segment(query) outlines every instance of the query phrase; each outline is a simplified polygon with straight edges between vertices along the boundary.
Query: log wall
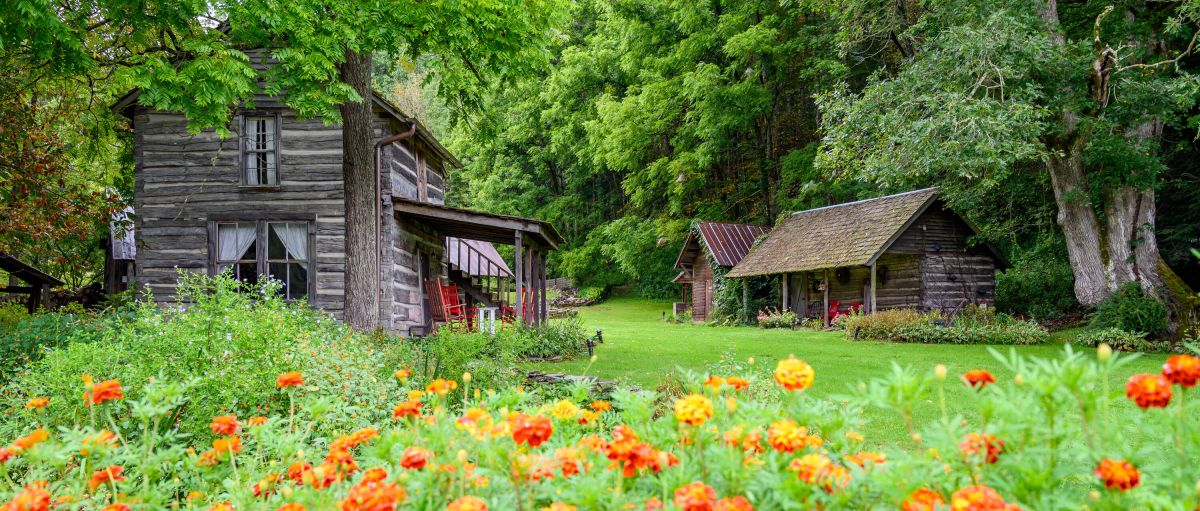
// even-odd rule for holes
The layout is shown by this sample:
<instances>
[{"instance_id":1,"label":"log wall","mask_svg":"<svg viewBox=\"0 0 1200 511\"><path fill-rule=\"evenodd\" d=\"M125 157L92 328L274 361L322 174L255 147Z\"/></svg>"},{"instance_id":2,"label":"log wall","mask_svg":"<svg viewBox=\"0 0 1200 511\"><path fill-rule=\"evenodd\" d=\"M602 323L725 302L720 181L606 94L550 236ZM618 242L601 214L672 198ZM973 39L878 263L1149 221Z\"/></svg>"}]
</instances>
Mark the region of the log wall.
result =
<instances>
[{"instance_id":1,"label":"log wall","mask_svg":"<svg viewBox=\"0 0 1200 511\"><path fill-rule=\"evenodd\" d=\"M994 296L996 260L986 251L967 247L967 240L972 231L959 217L935 204L925 212L901 235L880 260L906 256L910 258L904 265L902 281L908 290L904 296L911 296L912 287L910 279L912 259L916 259L920 280L919 302L914 305L909 297L904 306L955 313L968 304L992 300ZM889 281L894 270L889 264Z\"/></svg>"},{"instance_id":2,"label":"log wall","mask_svg":"<svg viewBox=\"0 0 1200 511\"><path fill-rule=\"evenodd\" d=\"M712 308L714 288L712 264L703 252L698 252L692 262L693 273L692 294L692 313L694 322L703 322L709 320L709 314Z\"/></svg>"}]
</instances>

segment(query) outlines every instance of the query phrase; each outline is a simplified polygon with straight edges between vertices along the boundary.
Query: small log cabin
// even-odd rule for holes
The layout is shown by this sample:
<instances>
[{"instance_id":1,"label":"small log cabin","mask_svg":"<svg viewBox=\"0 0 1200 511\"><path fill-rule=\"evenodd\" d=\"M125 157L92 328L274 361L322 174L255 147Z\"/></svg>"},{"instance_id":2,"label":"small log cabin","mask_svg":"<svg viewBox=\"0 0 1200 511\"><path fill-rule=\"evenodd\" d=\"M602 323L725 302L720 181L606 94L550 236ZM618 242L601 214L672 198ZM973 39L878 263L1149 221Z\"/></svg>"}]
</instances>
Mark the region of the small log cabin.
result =
<instances>
[{"instance_id":1,"label":"small log cabin","mask_svg":"<svg viewBox=\"0 0 1200 511\"><path fill-rule=\"evenodd\" d=\"M135 167L135 284L161 302L173 300L179 270L212 274L228 270L237 278L252 282L266 276L281 280L284 299L302 301L341 317L344 306L345 231L342 127L325 125L320 119L302 119L278 97L256 94L253 109L239 109L228 127L233 136L221 138L213 129L190 133L184 115L142 106L134 90L111 108L128 119L133 136ZM545 296L546 253L563 241L553 226L541 221L445 206L449 169L462 165L427 129L376 94L372 98L379 186L380 328L401 334L418 335L431 331L438 310L431 310L430 283L456 287L465 301L488 307L515 307L522 321L533 325L548 318ZM500 258L491 243L514 244L515 271ZM256 69L264 72L272 63L261 51L251 58Z\"/></svg>"},{"instance_id":2,"label":"small log cabin","mask_svg":"<svg viewBox=\"0 0 1200 511\"><path fill-rule=\"evenodd\" d=\"M798 212L786 217L727 275L732 278L779 276L780 305L802 317L822 318L827 326L833 316L855 310L868 313L881 310L905 308L954 314L969 304L993 301L996 271L1010 266L998 252L987 244L968 246L968 238L977 232L962 216L947 208L935 188Z\"/></svg>"},{"instance_id":3,"label":"small log cabin","mask_svg":"<svg viewBox=\"0 0 1200 511\"><path fill-rule=\"evenodd\" d=\"M675 315L691 310L693 322L703 322L712 319L715 291L718 280L724 280L724 274L740 262L750 250L756 240L768 232L769 228L757 225L714 222L699 222L690 230L675 264L680 271L674 282L682 287L682 301L675 305Z\"/></svg>"}]
</instances>

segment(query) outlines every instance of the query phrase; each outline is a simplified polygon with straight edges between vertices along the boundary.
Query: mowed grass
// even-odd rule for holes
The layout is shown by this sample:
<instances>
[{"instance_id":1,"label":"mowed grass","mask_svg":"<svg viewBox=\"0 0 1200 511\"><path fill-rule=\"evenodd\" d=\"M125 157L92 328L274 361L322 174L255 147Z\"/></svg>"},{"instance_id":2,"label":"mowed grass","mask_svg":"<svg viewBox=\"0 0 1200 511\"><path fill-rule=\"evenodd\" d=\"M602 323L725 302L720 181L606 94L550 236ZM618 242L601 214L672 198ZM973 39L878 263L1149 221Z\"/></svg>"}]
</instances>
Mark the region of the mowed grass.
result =
<instances>
[{"instance_id":1,"label":"mowed grass","mask_svg":"<svg viewBox=\"0 0 1200 511\"><path fill-rule=\"evenodd\" d=\"M952 379L971 369L988 369L1001 381L1014 377L989 353L988 346L901 344L847 340L841 332L724 327L670 323L663 321L663 313L670 310L670 302L618 297L598 305L580 309L580 318L590 330L602 329L605 342L597 348L597 360L592 364L586 358L556 363L530 363L527 368L550 372L591 375L653 389L677 367L703 372L727 354L743 361L753 357L758 371L765 373L774 367L776 361L792 354L807 361L816 370L816 380L809 392L819 397L849 394L857 383L890 374L893 363L926 371L940 363L946 365ZM864 434L875 443L895 445L907 441L908 434L900 417L892 412L868 410ZM1157 354L1143 356L1113 374L1112 389L1122 388L1124 381L1133 373L1159 371L1166 356ZM961 414L970 421L979 416L964 385L948 385L947 398L952 414ZM1057 335L1053 344L1020 347L996 346L1004 354L1011 348L1029 357L1058 358L1064 350L1062 343L1071 335ZM931 401L915 410L916 424L925 424L939 417L937 406ZM1133 413L1136 408L1123 400L1117 413Z\"/></svg>"}]
</instances>

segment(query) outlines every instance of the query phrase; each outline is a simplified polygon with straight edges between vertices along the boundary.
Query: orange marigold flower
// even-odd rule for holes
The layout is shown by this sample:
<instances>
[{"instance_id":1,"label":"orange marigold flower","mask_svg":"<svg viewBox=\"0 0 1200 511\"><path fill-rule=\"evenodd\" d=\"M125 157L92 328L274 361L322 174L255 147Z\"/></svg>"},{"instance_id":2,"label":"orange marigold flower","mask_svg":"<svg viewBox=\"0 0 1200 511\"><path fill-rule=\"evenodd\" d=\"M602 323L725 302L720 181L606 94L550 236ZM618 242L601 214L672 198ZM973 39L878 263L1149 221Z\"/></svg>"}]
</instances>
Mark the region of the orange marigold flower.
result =
<instances>
[{"instance_id":1,"label":"orange marigold flower","mask_svg":"<svg viewBox=\"0 0 1200 511\"><path fill-rule=\"evenodd\" d=\"M713 375L709 375L704 383L705 386L710 387L714 391L718 391L722 386L726 384L726 380L722 377L717 376Z\"/></svg>"},{"instance_id":2,"label":"orange marigold flower","mask_svg":"<svg viewBox=\"0 0 1200 511\"><path fill-rule=\"evenodd\" d=\"M708 398L698 394L692 394L681 399L675 401L674 408L676 418L681 422L694 426L699 426L712 417L714 410L712 403Z\"/></svg>"},{"instance_id":3,"label":"orange marigold flower","mask_svg":"<svg viewBox=\"0 0 1200 511\"><path fill-rule=\"evenodd\" d=\"M911 493L905 501L901 505L901 511L935 511L945 504L943 497L937 492L927 488L919 488Z\"/></svg>"},{"instance_id":4,"label":"orange marigold flower","mask_svg":"<svg viewBox=\"0 0 1200 511\"><path fill-rule=\"evenodd\" d=\"M84 403L90 406L100 404L109 401L124 398L122 385L116 380L109 380L98 383L94 383L90 376L85 375L83 378L85 383L85 391L83 395Z\"/></svg>"},{"instance_id":5,"label":"orange marigold flower","mask_svg":"<svg viewBox=\"0 0 1200 511\"><path fill-rule=\"evenodd\" d=\"M384 481L387 479L388 475L387 471L380 467L375 467L363 472L362 481L371 481L375 482Z\"/></svg>"},{"instance_id":6,"label":"orange marigold flower","mask_svg":"<svg viewBox=\"0 0 1200 511\"><path fill-rule=\"evenodd\" d=\"M279 482L281 478L279 474L273 473L267 473L263 479L253 485L252 492L255 497L263 497L273 495L275 485Z\"/></svg>"},{"instance_id":7,"label":"orange marigold flower","mask_svg":"<svg viewBox=\"0 0 1200 511\"><path fill-rule=\"evenodd\" d=\"M302 504L292 502L294 503L285 503L275 510L277 511L307 511L307 508Z\"/></svg>"},{"instance_id":8,"label":"orange marigold flower","mask_svg":"<svg viewBox=\"0 0 1200 511\"><path fill-rule=\"evenodd\" d=\"M102 449L112 447L117 444L117 435L106 429L97 433L83 437L82 446L79 453L83 456L90 456L94 450Z\"/></svg>"},{"instance_id":9,"label":"orange marigold flower","mask_svg":"<svg viewBox=\"0 0 1200 511\"><path fill-rule=\"evenodd\" d=\"M995 383L995 378L989 371L979 369L969 371L963 375L964 382L969 386L975 388L982 388L989 384Z\"/></svg>"},{"instance_id":10,"label":"orange marigold flower","mask_svg":"<svg viewBox=\"0 0 1200 511\"><path fill-rule=\"evenodd\" d=\"M417 446L407 447L403 453L399 464L405 469L420 470L426 466L429 458L434 454L430 451Z\"/></svg>"},{"instance_id":11,"label":"orange marigold flower","mask_svg":"<svg viewBox=\"0 0 1200 511\"><path fill-rule=\"evenodd\" d=\"M402 382L406 381L412 376L413 372L407 369L400 369L395 371L393 375L394 377Z\"/></svg>"},{"instance_id":12,"label":"orange marigold flower","mask_svg":"<svg viewBox=\"0 0 1200 511\"><path fill-rule=\"evenodd\" d=\"M877 452L863 451L845 456L845 460L866 469L868 464L873 465L882 465L886 463L887 458L885 454Z\"/></svg>"},{"instance_id":13,"label":"orange marigold flower","mask_svg":"<svg viewBox=\"0 0 1200 511\"><path fill-rule=\"evenodd\" d=\"M213 440L212 445L212 450L219 454L226 453L240 453L241 449L241 441L239 436L230 436Z\"/></svg>"},{"instance_id":14,"label":"orange marigold flower","mask_svg":"<svg viewBox=\"0 0 1200 511\"><path fill-rule=\"evenodd\" d=\"M599 413L589 410L585 410L580 413L580 416L577 422L582 425L586 425L590 423L595 422L600 417Z\"/></svg>"},{"instance_id":15,"label":"orange marigold flower","mask_svg":"<svg viewBox=\"0 0 1200 511\"><path fill-rule=\"evenodd\" d=\"M743 496L737 496L732 498L726 497L717 501L715 506L714 511L754 511L754 509L750 502Z\"/></svg>"},{"instance_id":16,"label":"orange marigold flower","mask_svg":"<svg viewBox=\"0 0 1200 511\"><path fill-rule=\"evenodd\" d=\"M341 511L394 511L398 503L406 497L406 491L398 485L379 480L365 479L352 487L346 497L340 504Z\"/></svg>"},{"instance_id":17,"label":"orange marigold flower","mask_svg":"<svg viewBox=\"0 0 1200 511\"><path fill-rule=\"evenodd\" d=\"M543 507L540 511L576 511L578 507L560 502L554 502L549 506Z\"/></svg>"},{"instance_id":18,"label":"orange marigold flower","mask_svg":"<svg viewBox=\"0 0 1200 511\"><path fill-rule=\"evenodd\" d=\"M1166 407L1172 398L1170 382L1160 374L1143 374L1134 374L1126 383L1126 395L1142 409Z\"/></svg>"},{"instance_id":19,"label":"orange marigold flower","mask_svg":"<svg viewBox=\"0 0 1200 511\"><path fill-rule=\"evenodd\" d=\"M852 479L848 469L842 465L833 463L829 463L820 469L816 476L816 481L828 492L832 493L836 490L846 487Z\"/></svg>"},{"instance_id":20,"label":"orange marigold flower","mask_svg":"<svg viewBox=\"0 0 1200 511\"><path fill-rule=\"evenodd\" d=\"M815 373L812 367L804 361L797 359L793 356L789 356L789 358L778 361L774 377L777 383L787 390L791 391L804 390L810 387L815 378Z\"/></svg>"},{"instance_id":21,"label":"orange marigold flower","mask_svg":"<svg viewBox=\"0 0 1200 511\"><path fill-rule=\"evenodd\" d=\"M716 493L714 489L701 482L691 482L677 489L674 494L674 504L683 511L713 511L715 506L716 498Z\"/></svg>"},{"instance_id":22,"label":"orange marigold flower","mask_svg":"<svg viewBox=\"0 0 1200 511\"><path fill-rule=\"evenodd\" d=\"M1003 511L1018 510L1018 508L1005 502L1001 496L992 488L981 485L965 487L955 492L951 497L950 510L955 511Z\"/></svg>"},{"instance_id":23,"label":"orange marigold flower","mask_svg":"<svg viewBox=\"0 0 1200 511\"><path fill-rule=\"evenodd\" d=\"M40 409L46 407L49 403L49 399L44 397L34 397L27 402L25 406L26 409Z\"/></svg>"},{"instance_id":24,"label":"orange marigold flower","mask_svg":"<svg viewBox=\"0 0 1200 511\"><path fill-rule=\"evenodd\" d=\"M959 444L959 448L963 455L969 458L981 457L988 464L996 463L1000 454L1003 450L1005 445L1004 442L993 435L976 433L972 432L967 434L964 440Z\"/></svg>"},{"instance_id":25,"label":"orange marigold flower","mask_svg":"<svg viewBox=\"0 0 1200 511\"><path fill-rule=\"evenodd\" d=\"M123 466L113 465L106 468L94 471L88 483L89 488L94 491L101 485L112 482L113 483L124 481L126 479L122 476L123 470Z\"/></svg>"},{"instance_id":26,"label":"orange marigold flower","mask_svg":"<svg viewBox=\"0 0 1200 511\"><path fill-rule=\"evenodd\" d=\"M513 416L510 420L512 427L512 436L516 444L526 443L531 447L537 447L549 439L553 432L553 428L549 419L539 415L530 415L519 413Z\"/></svg>"},{"instance_id":27,"label":"orange marigold flower","mask_svg":"<svg viewBox=\"0 0 1200 511\"><path fill-rule=\"evenodd\" d=\"M130 507L123 503L114 503L105 507L100 511L130 511Z\"/></svg>"},{"instance_id":28,"label":"orange marigold flower","mask_svg":"<svg viewBox=\"0 0 1200 511\"><path fill-rule=\"evenodd\" d=\"M399 419L405 417L420 417L422 404L420 400L409 400L411 401L400 402L393 410L393 415L394 419Z\"/></svg>"},{"instance_id":29,"label":"orange marigold flower","mask_svg":"<svg viewBox=\"0 0 1200 511\"><path fill-rule=\"evenodd\" d=\"M1138 486L1140 482L1140 472L1131 464L1124 460L1115 460L1106 458L1100 461L1094 473L1103 483L1107 489L1124 491L1132 489Z\"/></svg>"},{"instance_id":30,"label":"orange marigold flower","mask_svg":"<svg viewBox=\"0 0 1200 511\"><path fill-rule=\"evenodd\" d=\"M46 441L49 436L49 432L41 427L23 437L19 438L14 441L10 449L13 453L18 454Z\"/></svg>"},{"instance_id":31,"label":"orange marigold flower","mask_svg":"<svg viewBox=\"0 0 1200 511\"><path fill-rule=\"evenodd\" d=\"M235 434L240 430L241 426L235 415L221 415L213 418L210 427L213 434L221 436L229 436Z\"/></svg>"},{"instance_id":32,"label":"orange marigold flower","mask_svg":"<svg viewBox=\"0 0 1200 511\"><path fill-rule=\"evenodd\" d=\"M256 416L249 419L248 422L251 426L261 426L266 424L269 419L265 416Z\"/></svg>"},{"instance_id":33,"label":"orange marigold flower","mask_svg":"<svg viewBox=\"0 0 1200 511\"><path fill-rule=\"evenodd\" d=\"M483 500L473 496L465 495L451 502L447 507L445 511L488 511L488 506Z\"/></svg>"},{"instance_id":34,"label":"orange marigold flower","mask_svg":"<svg viewBox=\"0 0 1200 511\"><path fill-rule=\"evenodd\" d=\"M659 499L655 497L651 497L646 501L644 506L646 511L660 511L664 509L664 505Z\"/></svg>"},{"instance_id":35,"label":"orange marigold flower","mask_svg":"<svg viewBox=\"0 0 1200 511\"><path fill-rule=\"evenodd\" d=\"M235 511L235 508L231 502L219 502L221 503L216 503L211 506L207 511Z\"/></svg>"},{"instance_id":36,"label":"orange marigold flower","mask_svg":"<svg viewBox=\"0 0 1200 511\"><path fill-rule=\"evenodd\" d=\"M797 472L797 477L804 482L811 484L818 482L818 478L823 471L833 462L827 457L820 454L807 454L792 461L789 467L789 469Z\"/></svg>"},{"instance_id":37,"label":"orange marigold flower","mask_svg":"<svg viewBox=\"0 0 1200 511\"><path fill-rule=\"evenodd\" d=\"M591 409L597 412L603 412L610 411L612 407L608 401L599 400L593 401L590 405Z\"/></svg>"},{"instance_id":38,"label":"orange marigold flower","mask_svg":"<svg viewBox=\"0 0 1200 511\"><path fill-rule=\"evenodd\" d=\"M1169 382L1185 387L1195 387L1200 380L1200 358L1189 355L1176 355L1167 359L1164 364L1162 374Z\"/></svg>"},{"instance_id":39,"label":"orange marigold flower","mask_svg":"<svg viewBox=\"0 0 1200 511\"><path fill-rule=\"evenodd\" d=\"M808 435L808 431L807 427L799 426L793 421L788 419L774 421L770 426L768 430L768 437L767 442L775 449L782 452L793 452L814 444L812 438Z\"/></svg>"},{"instance_id":40,"label":"orange marigold flower","mask_svg":"<svg viewBox=\"0 0 1200 511\"><path fill-rule=\"evenodd\" d=\"M457 382L453 380L447 380L439 378L431 382L426 388L426 392L432 394L436 394L440 396L444 396L450 392L458 388Z\"/></svg>"},{"instance_id":41,"label":"orange marigold flower","mask_svg":"<svg viewBox=\"0 0 1200 511\"><path fill-rule=\"evenodd\" d=\"M52 505L52 496L47 490L47 481L36 481L26 485L21 491L14 496L12 500L0 508L4 511L48 511Z\"/></svg>"},{"instance_id":42,"label":"orange marigold flower","mask_svg":"<svg viewBox=\"0 0 1200 511\"><path fill-rule=\"evenodd\" d=\"M304 382L303 375L298 372L293 371L289 372L286 372L279 375L276 380L277 388L281 389L302 386Z\"/></svg>"},{"instance_id":43,"label":"orange marigold flower","mask_svg":"<svg viewBox=\"0 0 1200 511\"><path fill-rule=\"evenodd\" d=\"M736 391L742 390L748 387L750 383L746 378L736 377L726 377L725 384L731 387Z\"/></svg>"},{"instance_id":44,"label":"orange marigold flower","mask_svg":"<svg viewBox=\"0 0 1200 511\"><path fill-rule=\"evenodd\" d=\"M298 461L288 467L286 474L288 478L298 485L304 483L305 479L305 475L311 473L312 469L312 465L306 462Z\"/></svg>"}]
</instances>

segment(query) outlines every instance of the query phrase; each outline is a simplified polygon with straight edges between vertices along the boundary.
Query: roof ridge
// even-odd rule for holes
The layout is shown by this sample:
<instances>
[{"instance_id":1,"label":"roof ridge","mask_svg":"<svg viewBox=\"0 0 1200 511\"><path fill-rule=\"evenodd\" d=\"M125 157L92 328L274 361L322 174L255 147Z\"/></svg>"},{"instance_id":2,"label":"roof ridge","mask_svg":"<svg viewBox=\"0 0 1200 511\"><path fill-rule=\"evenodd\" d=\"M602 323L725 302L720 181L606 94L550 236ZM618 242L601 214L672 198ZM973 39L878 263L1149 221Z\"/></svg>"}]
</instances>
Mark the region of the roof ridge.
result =
<instances>
[{"instance_id":1,"label":"roof ridge","mask_svg":"<svg viewBox=\"0 0 1200 511\"><path fill-rule=\"evenodd\" d=\"M745 226L766 228L768 227L759 224L753 223L734 222L722 221L699 221L698 224L713 224L726 225Z\"/></svg>"},{"instance_id":2,"label":"roof ridge","mask_svg":"<svg viewBox=\"0 0 1200 511\"><path fill-rule=\"evenodd\" d=\"M803 213L807 213L836 208L861 204L885 199L889 199L923 192L938 191L938 187L930 187L921 189L867 199L838 204L798 211L791 213L788 217L799 215Z\"/></svg>"}]
</instances>

